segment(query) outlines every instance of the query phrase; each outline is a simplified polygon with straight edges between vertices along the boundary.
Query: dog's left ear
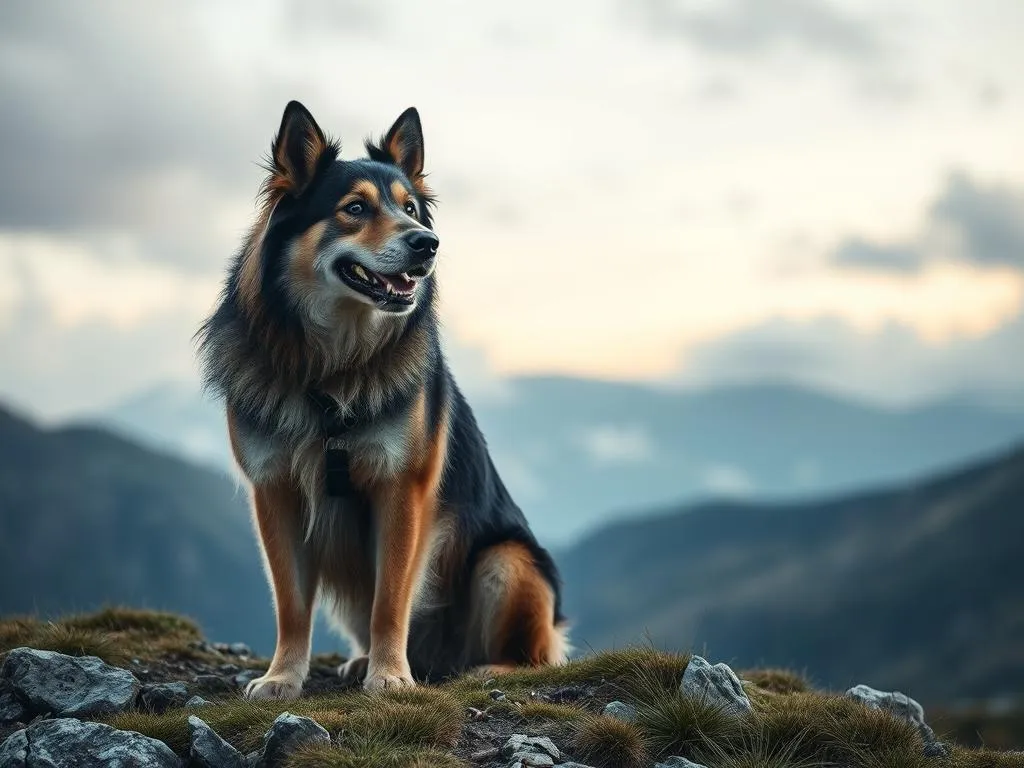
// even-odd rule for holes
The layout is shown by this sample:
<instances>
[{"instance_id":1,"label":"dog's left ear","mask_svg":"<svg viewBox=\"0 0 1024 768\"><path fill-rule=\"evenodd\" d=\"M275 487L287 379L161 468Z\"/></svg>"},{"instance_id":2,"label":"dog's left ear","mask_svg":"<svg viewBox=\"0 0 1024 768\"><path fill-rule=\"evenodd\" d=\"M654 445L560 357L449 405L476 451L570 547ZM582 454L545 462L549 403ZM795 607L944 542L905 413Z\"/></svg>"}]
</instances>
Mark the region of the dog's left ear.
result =
<instances>
[{"instance_id":1,"label":"dog's left ear","mask_svg":"<svg viewBox=\"0 0 1024 768\"><path fill-rule=\"evenodd\" d=\"M401 169L409 179L415 183L422 177L424 164L424 140L419 115L415 107L410 107L403 112L388 131L384 139L382 148Z\"/></svg>"}]
</instances>

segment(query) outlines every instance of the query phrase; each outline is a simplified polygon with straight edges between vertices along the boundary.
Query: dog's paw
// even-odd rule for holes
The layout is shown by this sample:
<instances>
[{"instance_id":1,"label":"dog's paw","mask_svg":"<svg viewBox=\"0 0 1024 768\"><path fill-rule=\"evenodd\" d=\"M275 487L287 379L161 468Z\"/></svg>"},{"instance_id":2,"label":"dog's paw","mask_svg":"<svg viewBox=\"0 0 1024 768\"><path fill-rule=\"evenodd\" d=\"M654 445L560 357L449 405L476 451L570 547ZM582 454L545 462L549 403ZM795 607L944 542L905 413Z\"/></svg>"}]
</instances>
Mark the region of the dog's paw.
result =
<instances>
[{"instance_id":1,"label":"dog's paw","mask_svg":"<svg viewBox=\"0 0 1024 768\"><path fill-rule=\"evenodd\" d=\"M342 683L346 685L357 685L363 682L367 674L368 662L368 656L364 655L350 659L338 667L338 673L341 678Z\"/></svg>"},{"instance_id":2,"label":"dog's paw","mask_svg":"<svg viewBox=\"0 0 1024 768\"><path fill-rule=\"evenodd\" d=\"M302 691L302 681L294 676L277 674L279 675L267 675L253 680L247 685L244 695L245 699L291 699L298 698Z\"/></svg>"},{"instance_id":3,"label":"dog's paw","mask_svg":"<svg viewBox=\"0 0 1024 768\"><path fill-rule=\"evenodd\" d=\"M366 691L372 691L412 687L416 685L412 678L408 663L398 668L375 668L368 666L363 686Z\"/></svg>"}]
</instances>

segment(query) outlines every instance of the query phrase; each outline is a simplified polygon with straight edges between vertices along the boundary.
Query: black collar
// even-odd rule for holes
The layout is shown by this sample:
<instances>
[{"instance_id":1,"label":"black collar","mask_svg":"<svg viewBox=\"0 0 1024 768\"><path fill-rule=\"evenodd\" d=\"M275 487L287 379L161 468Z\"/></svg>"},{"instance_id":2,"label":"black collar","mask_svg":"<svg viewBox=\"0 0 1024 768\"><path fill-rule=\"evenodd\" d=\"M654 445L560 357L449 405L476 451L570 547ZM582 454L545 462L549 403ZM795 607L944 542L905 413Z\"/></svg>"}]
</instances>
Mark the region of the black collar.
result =
<instances>
[{"instance_id":1,"label":"black collar","mask_svg":"<svg viewBox=\"0 0 1024 768\"><path fill-rule=\"evenodd\" d=\"M351 433L368 427L374 423L396 416L410 404L411 397L404 395L392 396L380 411L374 412L364 409L344 411L334 399L321 390L310 388L308 392L308 398L319 415L321 435L326 439L343 437Z\"/></svg>"},{"instance_id":2,"label":"black collar","mask_svg":"<svg viewBox=\"0 0 1024 768\"><path fill-rule=\"evenodd\" d=\"M308 398L319 415L321 435L326 439L342 437L359 428L367 426L374 420L357 412L346 412L342 410L334 399L321 391L314 389L308 389Z\"/></svg>"}]
</instances>

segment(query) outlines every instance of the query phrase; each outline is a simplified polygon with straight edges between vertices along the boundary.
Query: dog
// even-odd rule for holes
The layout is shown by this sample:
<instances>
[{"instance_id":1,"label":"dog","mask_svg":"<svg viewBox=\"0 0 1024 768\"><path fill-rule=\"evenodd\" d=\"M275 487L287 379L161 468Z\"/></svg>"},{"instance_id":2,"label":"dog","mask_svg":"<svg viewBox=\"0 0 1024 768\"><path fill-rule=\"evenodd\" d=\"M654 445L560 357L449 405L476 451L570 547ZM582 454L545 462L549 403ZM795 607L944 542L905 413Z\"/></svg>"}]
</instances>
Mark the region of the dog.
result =
<instances>
[{"instance_id":1,"label":"dog","mask_svg":"<svg viewBox=\"0 0 1024 768\"><path fill-rule=\"evenodd\" d=\"M339 143L327 137L302 103L288 103L267 160L256 220L231 263L218 304L195 335L206 388L224 401L232 454L251 487L253 516L273 597L277 627L276 648L268 672L247 685L247 698L291 698L299 696L309 668L312 618L319 602L353 647L353 657L338 670L346 682L370 690L409 686L470 671L491 673L516 667L562 664L568 653L566 621L562 614L559 575L550 554L539 545L496 471L479 427L442 354L436 306L438 238L431 223L435 197L425 181L422 125L415 107L403 112L379 142L366 141L366 158L341 160Z\"/></svg>"}]
</instances>

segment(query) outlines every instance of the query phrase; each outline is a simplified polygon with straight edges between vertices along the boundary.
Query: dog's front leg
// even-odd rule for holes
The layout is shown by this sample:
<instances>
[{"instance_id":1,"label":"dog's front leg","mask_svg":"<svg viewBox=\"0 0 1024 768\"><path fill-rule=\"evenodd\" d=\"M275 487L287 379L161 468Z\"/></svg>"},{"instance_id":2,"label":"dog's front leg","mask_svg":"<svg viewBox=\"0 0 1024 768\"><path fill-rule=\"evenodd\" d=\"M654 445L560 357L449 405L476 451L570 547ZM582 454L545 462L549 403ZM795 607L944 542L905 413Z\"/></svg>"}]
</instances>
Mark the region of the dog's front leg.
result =
<instances>
[{"instance_id":1,"label":"dog's front leg","mask_svg":"<svg viewBox=\"0 0 1024 768\"><path fill-rule=\"evenodd\" d=\"M273 592L277 623L277 646L267 674L250 682L245 692L246 698L294 698L299 696L309 669L311 620L316 597L317 570L303 541L303 501L300 491L287 481L279 480L254 486L254 509Z\"/></svg>"},{"instance_id":2,"label":"dog's front leg","mask_svg":"<svg viewBox=\"0 0 1024 768\"><path fill-rule=\"evenodd\" d=\"M378 498L375 511L377 538L375 591L372 608L367 673L364 686L367 690L414 685L407 655L408 638L415 586L420 570L429 527L430 506L415 484L398 481Z\"/></svg>"}]
</instances>

